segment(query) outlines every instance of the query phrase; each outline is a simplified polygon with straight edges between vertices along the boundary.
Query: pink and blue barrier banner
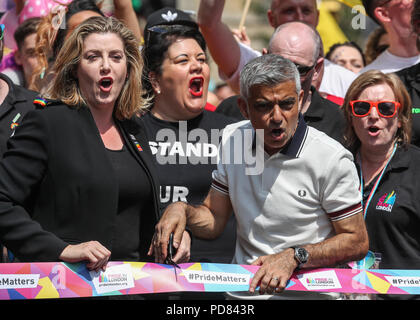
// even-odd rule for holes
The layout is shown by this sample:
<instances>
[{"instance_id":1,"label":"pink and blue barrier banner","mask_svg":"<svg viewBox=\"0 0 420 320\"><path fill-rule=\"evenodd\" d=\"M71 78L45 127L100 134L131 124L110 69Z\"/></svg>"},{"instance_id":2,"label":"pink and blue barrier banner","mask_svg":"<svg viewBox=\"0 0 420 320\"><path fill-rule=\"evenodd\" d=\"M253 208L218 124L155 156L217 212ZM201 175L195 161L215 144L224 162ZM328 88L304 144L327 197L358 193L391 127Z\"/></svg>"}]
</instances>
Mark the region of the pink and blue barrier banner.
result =
<instances>
[{"instance_id":1,"label":"pink and blue barrier banner","mask_svg":"<svg viewBox=\"0 0 420 320\"><path fill-rule=\"evenodd\" d=\"M259 267L248 265L204 263L191 263L179 264L179 269L171 265L137 262L109 262L105 272L89 271L83 263L75 264L53 262L51 263L6 263L0 264L0 300L67 298L90 297L141 294L147 294L184 291L205 292L248 291L251 279ZM313 269L303 270L293 274L285 290L350 293L363 294L420 294L420 270L338 269Z\"/></svg>"}]
</instances>

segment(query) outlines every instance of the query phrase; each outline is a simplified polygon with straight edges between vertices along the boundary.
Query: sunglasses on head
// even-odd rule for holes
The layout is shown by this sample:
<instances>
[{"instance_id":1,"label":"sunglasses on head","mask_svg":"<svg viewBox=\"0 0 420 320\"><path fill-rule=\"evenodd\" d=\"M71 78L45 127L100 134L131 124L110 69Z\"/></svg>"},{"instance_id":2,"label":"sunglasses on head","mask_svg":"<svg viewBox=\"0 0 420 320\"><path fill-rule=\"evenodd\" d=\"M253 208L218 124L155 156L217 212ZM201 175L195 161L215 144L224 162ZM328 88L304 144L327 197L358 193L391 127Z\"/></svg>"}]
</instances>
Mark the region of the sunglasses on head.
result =
<instances>
[{"instance_id":1,"label":"sunglasses on head","mask_svg":"<svg viewBox=\"0 0 420 320\"><path fill-rule=\"evenodd\" d=\"M369 115L371 111L372 107L375 107L377 110L379 116L386 118L390 118L394 117L396 113L398 108L400 107L400 103L393 101L378 101L378 102L359 100L349 101L352 108L352 112L354 116L359 117L364 117Z\"/></svg>"},{"instance_id":2,"label":"sunglasses on head","mask_svg":"<svg viewBox=\"0 0 420 320\"><path fill-rule=\"evenodd\" d=\"M0 41L3 40L4 36L5 25L4 24L0 24Z\"/></svg>"}]
</instances>

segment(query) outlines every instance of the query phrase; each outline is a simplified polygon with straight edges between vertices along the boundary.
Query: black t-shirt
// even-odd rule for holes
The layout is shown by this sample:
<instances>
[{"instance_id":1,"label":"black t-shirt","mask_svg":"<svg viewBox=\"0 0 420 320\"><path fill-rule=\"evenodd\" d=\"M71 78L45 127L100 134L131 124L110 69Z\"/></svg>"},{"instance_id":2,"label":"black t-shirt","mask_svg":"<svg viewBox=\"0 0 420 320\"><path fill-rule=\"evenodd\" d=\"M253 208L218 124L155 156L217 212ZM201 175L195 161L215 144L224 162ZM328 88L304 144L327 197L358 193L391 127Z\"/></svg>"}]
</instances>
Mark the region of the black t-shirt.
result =
<instances>
[{"instance_id":1,"label":"black t-shirt","mask_svg":"<svg viewBox=\"0 0 420 320\"><path fill-rule=\"evenodd\" d=\"M142 117L149 140L149 144L156 161L161 188L160 195L163 208L176 201L186 201L191 204L200 204L205 198L209 191L212 180L212 171L216 169L217 161L217 149L221 136L221 130L228 124L235 121L225 116L209 111L205 111L198 116L188 121L170 122L161 120L148 113ZM233 213L222 235L214 240L202 240L194 238L191 250L191 261L198 262L230 263L233 257L236 239L236 226Z\"/></svg>"},{"instance_id":2,"label":"black t-shirt","mask_svg":"<svg viewBox=\"0 0 420 320\"><path fill-rule=\"evenodd\" d=\"M308 109L304 115L303 114L306 124L317 129L325 133L342 144L345 124L344 114L338 105L320 96L313 86L311 89L312 92L311 103ZM241 113L237 102L238 96L232 96L222 101L214 112L219 113L235 118L238 121L245 119Z\"/></svg>"},{"instance_id":3,"label":"black t-shirt","mask_svg":"<svg viewBox=\"0 0 420 320\"><path fill-rule=\"evenodd\" d=\"M37 96L36 92L28 90L20 86L16 85L4 74L0 73L0 78L6 82L9 88L9 91L6 97L0 106L0 158L6 150L6 145L7 141L16 128L21 122L28 111L35 109L33 101Z\"/></svg>"},{"instance_id":4,"label":"black t-shirt","mask_svg":"<svg viewBox=\"0 0 420 320\"><path fill-rule=\"evenodd\" d=\"M411 143L419 147L420 147L420 63L411 67L401 70L396 73L400 78L403 82L411 98L412 102L411 112L412 114L412 136Z\"/></svg>"},{"instance_id":5,"label":"black t-shirt","mask_svg":"<svg viewBox=\"0 0 420 320\"><path fill-rule=\"evenodd\" d=\"M379 269L420 269L420 204L418 200L420 193L420 149L411 145L407 150L399 147L388 165L368 206L365 219L369 238L370 250L381 254ZM380 295L379 298L403 299L414 298L420 298L420 296L402 295ZM377 177L372 181L376 182Z\"/></svg>"},{"instance_id":6,"label":"black t-shirt","mask_svg":"<svg viewBox=\"0 0 420 320\"><path fill-rule=\"evenodd\" d=\"M118 208L115 223L116 232L113 241L111 260L122 261L138 261L143 258L145 253L140 250L141 245L145 246L150 244L141 243L142 234L141 229L142 224L152 226L147 222L142 220L142 218L146 219L150 211L148 207L153 202L152 187L146 173L142 167L135 159L128 149L124 146L121 150L111 150L107 149L107 154L113 166L117 180L119 193L118 194Z\"/></svg>"}]
</instances>

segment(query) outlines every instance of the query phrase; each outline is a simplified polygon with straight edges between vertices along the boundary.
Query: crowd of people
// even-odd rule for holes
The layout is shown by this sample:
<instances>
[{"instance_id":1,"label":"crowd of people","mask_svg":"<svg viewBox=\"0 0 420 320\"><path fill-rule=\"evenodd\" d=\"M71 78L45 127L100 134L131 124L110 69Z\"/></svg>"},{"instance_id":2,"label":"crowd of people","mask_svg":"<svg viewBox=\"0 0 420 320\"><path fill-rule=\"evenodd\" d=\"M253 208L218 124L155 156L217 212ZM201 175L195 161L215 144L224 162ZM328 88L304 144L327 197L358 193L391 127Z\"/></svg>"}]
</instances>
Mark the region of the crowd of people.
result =
<instances>
[{"instance_id":1,"label":"crowd of people","mask_svg":"<svg viewBox=\"0 0 420 320\"><path fill-rule=\"evenodd\" d=\"M58 6L53 0L45 0L50 11L27 17L29 1L15 1L19 23L11 38L7 23L1 24L0 53L2 58L8 33L8 46L16 49L4 57L0 72L0 238L2 262L62 261L71 263L84 262L89 270L105 270L109 261L144 261L167 262L169 237L173 234L174 262L201 262L251 264L261 266L252 279L248 292L136 295L136 299L344 299L345 295L337 293L283 291L295 270L322 267L342 267L373 254L381 258L380 267L386 269L420 269L420 207L416 200L420 177L420 92L418 70L420 63L420 0L363 0L366 13L379 25L362 48L353 41L335 44L325 53L321 37L316 28L320 19L316 0L272 0L267 14L268 22L274 29L266 48L259 52L252 48L245 33L231 30L222 20L225 0L200 0L196 19L180 9L165 7L150 14L142 31L130 0L113 0L114 14L105 13L93 0L62 1ZM222 83L211 93L209 58L216 63ZM375 299L419 299L418 295L383 295Z\"/></svg>"}]
</instances>

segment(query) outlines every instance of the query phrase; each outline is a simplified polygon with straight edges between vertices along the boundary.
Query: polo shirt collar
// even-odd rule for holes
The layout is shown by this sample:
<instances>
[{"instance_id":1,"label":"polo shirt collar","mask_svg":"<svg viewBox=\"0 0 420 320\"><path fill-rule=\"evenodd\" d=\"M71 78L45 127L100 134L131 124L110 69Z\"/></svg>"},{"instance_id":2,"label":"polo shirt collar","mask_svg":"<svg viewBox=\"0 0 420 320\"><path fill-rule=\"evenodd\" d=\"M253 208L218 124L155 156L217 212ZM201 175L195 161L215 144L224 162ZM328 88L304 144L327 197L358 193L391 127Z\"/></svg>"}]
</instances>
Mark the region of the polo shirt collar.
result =
<instances>
[{"instance_id":1,"label":"polo shirt collar","mask_svg":"<svg viewBox=\"0 0 420 320\"><path fill-rule=\"evenodd\" d=\"M299 114L298 125L294 134L290 140L286 145L280 152L280 153L289 157L298 158L306 139L308 128L303 116L300 112Z\"/></svg>"},{"instance_id":2,"label":"polo shirt collar","mask_svg":"<svg viewBox=\"0 0 420 320\"><path fill-rule=\"evenodd\" d=\"M287 144L279 151L279 153L292 158L298 158L306 139L307 135L308 127L304 119L303 115L299 112L298 123L296 130L294 134ZM255 150L256 146L256 133L253 129L253 136L252 149Z\"/></svg>"},{"instance_id":3,"label":"polo shirt collar","mask_svg":"<svg viewBox=\"0 0 420 320\"><path fill-rule=\"evenodd\" d=\"M388 170L409 168L410 163L410 154L409 150L410 146L404 147L398 146L396 152L389 165Z\"/></svg>"}]
</instances>

